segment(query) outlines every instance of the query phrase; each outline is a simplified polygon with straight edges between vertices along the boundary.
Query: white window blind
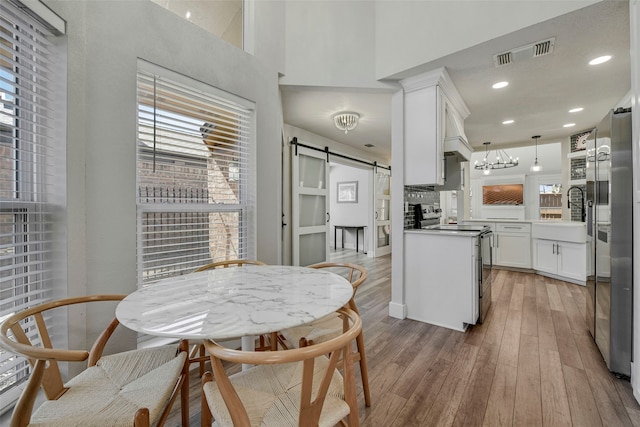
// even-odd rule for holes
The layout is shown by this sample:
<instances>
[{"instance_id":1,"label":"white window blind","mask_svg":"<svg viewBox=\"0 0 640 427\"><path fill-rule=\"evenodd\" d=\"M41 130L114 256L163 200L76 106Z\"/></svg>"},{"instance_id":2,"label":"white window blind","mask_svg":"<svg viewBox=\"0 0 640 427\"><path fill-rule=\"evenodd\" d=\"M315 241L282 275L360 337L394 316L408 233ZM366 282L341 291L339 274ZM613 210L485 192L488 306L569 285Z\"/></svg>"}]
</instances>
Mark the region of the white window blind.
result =
<instances>
[{"instance_id":1,"label":"white window blind","mask_svg":"<svg viewBox=\"0 0 640 427\"><path fill-rule=\"evenodd\" d=\"M137 80L138 114L137 182L138 218L138 286L145 286L163 278L191 272L198 267L213 261L252 257L254 253L253 221L255 177L253 152L254 107L252 103L202 83L140 61Z\"/></svg>"},{"instance_id":2,"label":"white window blind","mask_svg":"<svg viewBox=\"0 0 640 427\"><path fill-rule=\"evenodd\" d=\"M57 186L65 179L56 160L63 149L63 141L56 140L52 135L61 121L57 117L53 65L56 59L49 39L52 35L44 26L10 3L3 0L0 4L0 321L17 311L49 300L53 291L54 223L54 201ZM19 386L28 379L30 367L26 360L0 349L0 413L7 409L19 395ZM28 336L33 329L33 325L24 324Z\"/></svg>"}]
</instances>

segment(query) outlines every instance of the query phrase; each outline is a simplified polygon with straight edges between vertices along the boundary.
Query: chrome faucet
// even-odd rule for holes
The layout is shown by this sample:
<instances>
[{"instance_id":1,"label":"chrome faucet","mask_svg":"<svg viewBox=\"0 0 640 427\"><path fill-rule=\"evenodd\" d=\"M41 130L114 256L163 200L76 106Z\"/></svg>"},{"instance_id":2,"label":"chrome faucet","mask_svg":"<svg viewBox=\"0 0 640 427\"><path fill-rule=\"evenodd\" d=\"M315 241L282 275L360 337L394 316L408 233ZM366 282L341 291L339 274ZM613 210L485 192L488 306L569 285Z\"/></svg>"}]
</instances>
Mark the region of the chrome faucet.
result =
<instances>
[{"instance_id":1,"label":"chrome faucet","mask_svg":"<svg viewBox=\"0 0 640 427\"><path fill-rule=\"evenodd\" d=\"M570 210L571 206L570 194L573 189L577 189L580 190L581 196L581 222L585 222L586 218L586 214L584 200L584 191L581 187L577 186L573 186L568 189L567 194L568 201L567 202L567 206Z\"/></svg>"}]
</instances>

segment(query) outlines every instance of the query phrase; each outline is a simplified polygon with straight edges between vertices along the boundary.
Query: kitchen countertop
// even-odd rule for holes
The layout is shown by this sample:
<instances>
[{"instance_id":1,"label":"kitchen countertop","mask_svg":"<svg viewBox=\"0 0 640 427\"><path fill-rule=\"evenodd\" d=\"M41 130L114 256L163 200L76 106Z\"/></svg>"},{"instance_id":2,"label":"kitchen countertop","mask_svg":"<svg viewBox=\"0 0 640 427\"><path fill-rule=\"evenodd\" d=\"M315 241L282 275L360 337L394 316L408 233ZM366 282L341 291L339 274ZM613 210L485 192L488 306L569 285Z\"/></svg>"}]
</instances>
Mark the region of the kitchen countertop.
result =
<instances>
[{"instance_id":1,"label":"kitchen countertop","mask_svg":"<svg viewBox=\"0 0 640 427\"><path fill-rule=\"evenodd\" d=\"M571 226L585 225L585 222L574 221L554 220L537 220L525 219L521 220L507 219L492 219L482 218L480 219L465 219L460 222L484 222L482 223L490 222L513 223L524 223L537 224L535 223L544 224L552 224L560 226L564 225Z\"/></svg>"},{"instance_id":2,"label":"kitchen countertop","mask_svg":"<svg viewBox=\"0 0 640 427\"><path fill-rule=\"evenodd\" d=\"M448 235L462 237L473 237L478 236L482 231L478 229L472 230L446 229L438 229L427 227L428 228L416 229L404 229L405 233L412 234L437 235ZM432 227L438 227L437 225Z\"/></svg>"}]
</instances>

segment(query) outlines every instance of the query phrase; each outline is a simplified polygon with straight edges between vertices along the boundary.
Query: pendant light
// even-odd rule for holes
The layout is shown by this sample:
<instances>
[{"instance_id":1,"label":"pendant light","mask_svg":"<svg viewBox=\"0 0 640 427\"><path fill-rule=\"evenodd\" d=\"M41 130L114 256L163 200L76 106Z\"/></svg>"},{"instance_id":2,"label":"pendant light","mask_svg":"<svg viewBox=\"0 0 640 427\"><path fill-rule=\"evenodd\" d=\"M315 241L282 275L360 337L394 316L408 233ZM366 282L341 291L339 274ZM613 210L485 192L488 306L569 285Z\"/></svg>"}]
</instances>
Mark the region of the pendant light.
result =
<instances>
[{"instance_id":1,"label":"pendant light","mask_svg":"<svg viewBox=\"0 0 640 427\"><path fill-rule=\"evenodd\" d=\"M537 142L540 137L540 135L535 135L531 137L534 139L535 143L535 160L530 169L531 172L539 172L543 170L542 166L538 163Z\"/></svg>"}]
</instances>

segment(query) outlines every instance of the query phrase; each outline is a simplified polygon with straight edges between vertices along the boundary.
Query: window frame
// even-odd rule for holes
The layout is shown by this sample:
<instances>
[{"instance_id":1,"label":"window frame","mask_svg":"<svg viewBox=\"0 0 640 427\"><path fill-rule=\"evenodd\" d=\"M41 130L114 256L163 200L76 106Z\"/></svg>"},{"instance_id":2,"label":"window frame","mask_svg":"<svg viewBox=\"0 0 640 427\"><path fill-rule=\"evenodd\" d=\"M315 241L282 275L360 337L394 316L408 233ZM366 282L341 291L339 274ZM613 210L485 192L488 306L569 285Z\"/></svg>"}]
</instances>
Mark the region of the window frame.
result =
<instances>
[{"instance_id":1,"label":"window frame","mask_svg":"<svg viewBox=\"0 0 640 427\"><path fill-rule=\"evenodd\" d=\"M138 125L136 159L137 251L137 284L139 288L150 285L159 279L145 280L145 254L143 234L145 214L181 213L222 214L237 213L239 220L238 234L239 242L239 257L255 258L255 218L256 178L255 155L256 149L255 132L256 124L255 103L215 87L143 60L138 59L138 74L143 73L167 79L174 83L186 86L192 89L221 99L225 102L243 109L247 116L247 129L242 148L237 148L243 155L235 161L227 163L239 169L240 181L227 178L227 182L238 182L240 198L237 203L174 203L143 201L141 195L140 161L143 156L151 156L170 161L207 162L207 158L188 153L170 152L157 147L143 147L141 135L141 109L139 100L136 112ZM192 267L164 277L183 274L193 271ZM185 113L186 118L194 119L196 118ZM209 236L209 248L213 244ZM202 264L212 261L203 259ZM201 132L207 122L200 127ZM207 156L212 156L210 149Z\"/></svg>"},{"instance_id":2,"label":"window frame","mask_svg":"<svg viewBox=\"0 0 640 427\"><path fill-rule=\"evenodd\" d=\"M64 33L66 23L40 2L30 2L28 7L14 0L9 0L1 4L3 37L0 46L0 91L3 95L0 102L0 156L4 167L10 167L10 172L2 177L5 188L0 189L0 227L0 279L2 294L0 321L16 312L50 300L55 295L67 294L62 287L66 273L65 237L63 233L65 216L60 207L64 205L66 172L65 147L66 99L64 95L66 77L63 69L52 65L64 55L65 44L55 39ZM27 360L0 349L0 378L7 383L0 390L0 415L14 406L30 374L31 368ZM65 330L54 336L56 342L66 340ZM29 336L33 326L25 325L25 331Z\"/></svg>"}]
</instances>

